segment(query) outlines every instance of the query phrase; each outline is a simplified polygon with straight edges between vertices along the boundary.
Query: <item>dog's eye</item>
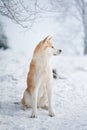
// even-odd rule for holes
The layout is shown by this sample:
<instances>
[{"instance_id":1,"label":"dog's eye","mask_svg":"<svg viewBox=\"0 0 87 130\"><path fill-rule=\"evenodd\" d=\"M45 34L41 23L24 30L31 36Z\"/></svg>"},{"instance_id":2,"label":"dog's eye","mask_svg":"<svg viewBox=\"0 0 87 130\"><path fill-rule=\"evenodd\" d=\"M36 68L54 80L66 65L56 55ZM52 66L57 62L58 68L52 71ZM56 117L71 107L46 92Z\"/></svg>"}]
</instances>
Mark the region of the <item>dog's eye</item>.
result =
<instances>
[{"instance_id":1,"label":"dog's eye","mask_svg":"<svg viewBox=\"0 0 87 130\"><path fill-rule=\"evenodd\" d=\"M54 48L54 46L50 47L53 48Z\"/></svg>"}]
</instances>

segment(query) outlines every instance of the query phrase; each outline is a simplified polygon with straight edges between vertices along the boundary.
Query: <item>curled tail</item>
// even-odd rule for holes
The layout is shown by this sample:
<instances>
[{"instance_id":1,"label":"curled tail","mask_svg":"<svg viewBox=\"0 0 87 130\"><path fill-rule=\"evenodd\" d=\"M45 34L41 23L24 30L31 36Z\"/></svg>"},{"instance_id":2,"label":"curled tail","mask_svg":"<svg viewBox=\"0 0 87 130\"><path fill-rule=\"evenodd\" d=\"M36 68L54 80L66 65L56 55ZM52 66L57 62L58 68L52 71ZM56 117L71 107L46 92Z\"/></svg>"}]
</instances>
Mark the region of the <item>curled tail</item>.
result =
<instances>
[{"instance_id":1,"label":"curled tail","mask_svg":"<svg viewBox=\"0 0 87 130\"><path fill-rule=\"evenodd\" d=\"M56 69L52 69L53 74L53 78L56 79L57 79L57 73Z\"/></svg>"}]
</instances>

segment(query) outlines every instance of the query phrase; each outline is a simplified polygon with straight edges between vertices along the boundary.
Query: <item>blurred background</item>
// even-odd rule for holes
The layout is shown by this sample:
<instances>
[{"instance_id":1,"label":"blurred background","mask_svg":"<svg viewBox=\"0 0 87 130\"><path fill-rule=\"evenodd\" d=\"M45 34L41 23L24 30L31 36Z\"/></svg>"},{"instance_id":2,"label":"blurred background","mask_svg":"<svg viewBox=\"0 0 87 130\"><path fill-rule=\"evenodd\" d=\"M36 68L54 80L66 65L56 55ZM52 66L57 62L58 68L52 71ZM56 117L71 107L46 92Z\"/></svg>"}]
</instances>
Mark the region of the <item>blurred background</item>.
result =
<instances>
[{"instance_id":1,"label":"blurred background","mask_svg":"<svg viewBox=\"0 0 87 130\"><path fill-rule=\"evenodd\" d=\"M14 50L23 51L23 52L28 51L26 52L32 53L32 51L37 43L45 37L49 35L53 37L53 41L56 47L61 48L63 51L62 55L86 55L87 53L87 0L71 0L73 1L67 0L63 0L65 1L59 0L44 0L46 1L38 0L0 0L0 48L6 50L4 49L10 48Z\"/></svg>"},{"instance_id":2,"label":"blurred background","mask_svg":"<svg viewBox=\"0 0 87 130\"><path fill-rule=\"evenodd\" d=\"M0 130L54 130L87 130L87 0L0 0ZM51 118L48 116L48 112L38 108L38 118L34 120L30 119L31 113L31 109L28 111L23 111L20 102L23 95L24 91L27 86L26 84L27 74L29 70L30 60L31 60L33 51L38 42L43 39L48 35L52 36L53 44L58 48L63 50L60 56L53 58L52 65L53 71L57 80L53 79L54 97L54 109L56 113L55 117Z\"/></svg>"}]
</instances>

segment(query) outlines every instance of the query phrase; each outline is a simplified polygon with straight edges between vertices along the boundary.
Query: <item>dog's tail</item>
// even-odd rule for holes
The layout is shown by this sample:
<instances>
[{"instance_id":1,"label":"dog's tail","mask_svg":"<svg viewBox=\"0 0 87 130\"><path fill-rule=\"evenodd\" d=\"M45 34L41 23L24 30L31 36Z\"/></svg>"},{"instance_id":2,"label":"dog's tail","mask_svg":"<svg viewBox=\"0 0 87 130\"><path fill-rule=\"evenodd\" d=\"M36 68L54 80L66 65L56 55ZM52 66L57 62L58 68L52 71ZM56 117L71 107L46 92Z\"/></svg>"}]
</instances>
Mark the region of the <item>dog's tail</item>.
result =
<instances>
[{"instance_id":1,"label":"dog's tail","mask_svg":"<svg viewBox=\"0 0 87 130\"><path fill-rule=\"evenodd\" d=\"M14 104L20 105L20 102L14 102Z\"/></svg>"},{"instance_id":2,"label":"dog's tail","mask_svg":"<svg viewBox=\"0 0 87 130\"><path fill-rule=\"evenodd\" d=\"M53 74L53 78L56 79L57 79L57 75L58 77L56 69L54 69L52 70Z\"/></svg>"}]
</instances>

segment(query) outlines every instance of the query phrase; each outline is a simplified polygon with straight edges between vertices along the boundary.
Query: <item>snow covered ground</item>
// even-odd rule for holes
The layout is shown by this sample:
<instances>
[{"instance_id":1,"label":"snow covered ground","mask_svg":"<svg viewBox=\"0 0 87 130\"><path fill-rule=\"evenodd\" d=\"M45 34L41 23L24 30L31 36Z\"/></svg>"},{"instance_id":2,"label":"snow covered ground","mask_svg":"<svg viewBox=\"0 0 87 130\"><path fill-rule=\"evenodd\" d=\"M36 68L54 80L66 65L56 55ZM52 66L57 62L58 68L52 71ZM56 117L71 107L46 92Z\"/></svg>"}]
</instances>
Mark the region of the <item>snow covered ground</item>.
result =
<instances>
[{"instance_id":1,"label":"snow covered ground","mask_svg":"<svg viewBox=\"0 0 87 130\"><path fill-rule=\"evenodd\" d=\"M29 109L25 111L22 110L21 105L22 104L15 104L16 102L20 102L24 90L26 86L26 77L29 66L30 59L31 57L28 53L12 51L13 50L8 50L6 51L0 51L0 130L87 130L87 57L85 56L78 56L74 57L70 56L61 56L53 58L53 67L57 69L58 75L58 79L53 81L54 95L54 99L55 103L54 108L55 108L56 116L52 118L48 116L48 111L40 109L38 109L38 118L34 119L30 118L31 113L31 109Z\"/></svg>"}]
</instances>

